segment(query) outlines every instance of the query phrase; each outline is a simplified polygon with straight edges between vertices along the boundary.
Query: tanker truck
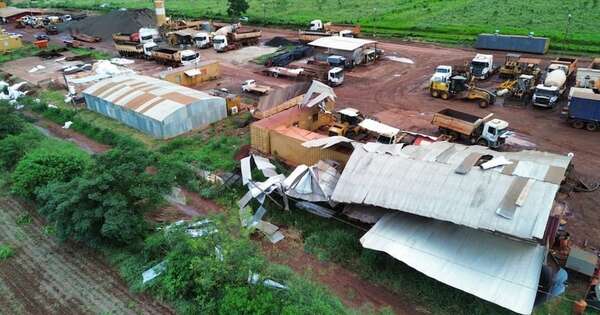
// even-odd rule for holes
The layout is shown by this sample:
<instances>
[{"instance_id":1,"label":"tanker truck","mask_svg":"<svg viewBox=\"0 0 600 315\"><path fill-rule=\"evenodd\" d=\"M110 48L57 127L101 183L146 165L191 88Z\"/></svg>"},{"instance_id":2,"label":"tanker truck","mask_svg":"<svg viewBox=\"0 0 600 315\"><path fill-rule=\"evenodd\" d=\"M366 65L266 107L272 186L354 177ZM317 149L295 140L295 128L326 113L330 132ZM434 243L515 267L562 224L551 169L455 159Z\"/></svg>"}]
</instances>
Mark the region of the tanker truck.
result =
<instances>
[{"instance_id":1,"label":"tanker truck","mask_svg":"<svg viewBox=\"0 0 600 315\"><path fill-rule=\"evenodd\" d=\"M545 78L542 84L538 84L535 89L532 99L533 106L551 108L555 106L559 99L567 89L567 81L576 71L577 63L577 59L567 58L558 58L553 61L547 69Z\"/></svg>"}]
</instances>

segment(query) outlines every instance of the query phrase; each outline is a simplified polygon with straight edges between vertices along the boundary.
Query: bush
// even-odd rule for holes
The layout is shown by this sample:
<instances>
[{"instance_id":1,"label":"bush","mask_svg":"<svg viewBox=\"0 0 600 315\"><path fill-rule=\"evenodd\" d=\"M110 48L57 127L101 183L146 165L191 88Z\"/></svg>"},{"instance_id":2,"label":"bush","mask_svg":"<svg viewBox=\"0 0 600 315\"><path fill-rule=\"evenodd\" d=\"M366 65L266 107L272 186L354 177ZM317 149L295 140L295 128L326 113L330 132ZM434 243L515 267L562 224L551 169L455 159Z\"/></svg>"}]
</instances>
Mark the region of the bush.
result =
<instances>
[{"instance_id":1,"label":"bush","mask_svg":"<svg viewBox=\"0 0 600 315\"><path fill-rule=\"evenodd\" d=\"M36 130L32 128L28 128L23 133L16 135L10 135L0 141L0 164L0 168L8 171L13 170L19 161L29 152L39 146L43 139L43 136Z\"/></svg>"},{"instance_id":2,"label":"bush","mask_svg":"<svg viewBox=\"0 0 600 315\"><path fill-rule=\"evenodd\" d=\"M31 198L35 197L35 191L42 188L51 182L55 181L62 182L67 182L82 175L84 171L90 164L90 159L87 154L70 144L56 141L48 141L46 144L26 154L24 158L18 163L12 176L13 182L12 192L24 197Z\"/></svg>"},{"instance_id":3,"label":"bush","mask_svg":"<svg viewBox=\"0 0 600 315\"><path fill-rule=\"evenodd\" d=\"M16 111L13 105L12 105L7 101L0 101L0 140L10 135L15 135L21 133L24 129L26 125L24 120Z\"/></svg>"},{"instance_id":4,"label":"bush","mask_svg":"<svg viewBox=\"0 0 600 315\"><path fill-rule=\"evenodd\" d=\"M0 244L0 260L4 260L9 258L14 255L14 253L13 249L9 246L4 244Z\"/></svg>"}]
</instances>

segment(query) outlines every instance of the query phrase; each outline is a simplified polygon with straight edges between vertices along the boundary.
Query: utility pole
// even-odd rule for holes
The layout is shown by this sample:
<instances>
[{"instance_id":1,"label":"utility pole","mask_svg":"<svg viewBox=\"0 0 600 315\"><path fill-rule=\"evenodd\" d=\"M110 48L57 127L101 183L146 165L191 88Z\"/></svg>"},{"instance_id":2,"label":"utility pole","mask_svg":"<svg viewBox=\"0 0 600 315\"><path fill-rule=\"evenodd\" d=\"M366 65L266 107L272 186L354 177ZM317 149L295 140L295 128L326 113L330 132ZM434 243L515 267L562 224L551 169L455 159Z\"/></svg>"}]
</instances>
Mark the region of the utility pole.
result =
<instances>
[{"instance_id":1,"label":"utility pole","mask_svg":"<svg viewBox=\"0 0 600 315\"><path fill-rule=\"evenodd\" d=\"M568 17L565 32L565 39L564 37L565 42L565 44L568 40L569 31L572 17L572 13L571 15L569 12Z\"/></svg>"}]
</instances>

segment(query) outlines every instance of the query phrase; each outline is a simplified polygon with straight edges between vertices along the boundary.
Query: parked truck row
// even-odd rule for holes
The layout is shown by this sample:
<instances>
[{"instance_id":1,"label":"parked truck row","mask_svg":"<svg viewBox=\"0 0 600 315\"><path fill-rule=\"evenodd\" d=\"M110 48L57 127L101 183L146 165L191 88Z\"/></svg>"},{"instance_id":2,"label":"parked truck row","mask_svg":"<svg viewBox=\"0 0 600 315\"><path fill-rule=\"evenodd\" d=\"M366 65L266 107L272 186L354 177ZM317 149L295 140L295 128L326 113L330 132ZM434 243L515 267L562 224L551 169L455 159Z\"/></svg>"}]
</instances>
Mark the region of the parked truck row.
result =
<instances>
[{"instance_id":1,"label":"parked truck row","mask_svg":"<svg viewBox=\"0 0 600 315\"><path fill-rule=\"evenodd\" d=\"M361 31L360 25L331 24L331 22L323 23L322 20L314 20L310 22L308 29L302 30L299 31L299 40L305 43L313 41L322 37L331 36L354 37L358 37Z\"/></svg>"},{"instance_id":2,"label":"parked truck row","mask_svg":"<svg viewBox=\"0 0 600 315\"><path fill-rule=\"evenodd\" d=\"M197 63L200 59L199 53L192 50L178 50L170 48L164 48L160 47L153 40L155 32L149 31L147 32L138 32L131 34L116 33L112 37L114 42L115 48L121 56L125 57L138 58L153 60L159 63L174 67L182 65L189 65Z\"/></svg>"}]
</instances>

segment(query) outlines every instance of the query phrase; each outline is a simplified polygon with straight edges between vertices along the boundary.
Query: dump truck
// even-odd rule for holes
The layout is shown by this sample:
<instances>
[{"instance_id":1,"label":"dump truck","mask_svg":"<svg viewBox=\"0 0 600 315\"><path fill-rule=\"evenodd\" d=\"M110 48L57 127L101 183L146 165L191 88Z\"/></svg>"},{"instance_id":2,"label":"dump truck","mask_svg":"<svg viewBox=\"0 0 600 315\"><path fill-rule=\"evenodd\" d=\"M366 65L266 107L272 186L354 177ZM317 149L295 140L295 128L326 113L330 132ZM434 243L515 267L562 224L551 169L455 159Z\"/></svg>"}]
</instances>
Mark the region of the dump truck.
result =
<instances>
[{"instance_id":1,"label":"dump truck","mask_svg":"<svg viewBox=\"0 0 600 315\"><path fill-rule=\"evenodd\" d=\"M264 69L262 72L269 76L276 77L281 77L298 78L302 76L303 68L297 68L277 67L271 67Z\"/></svg>"},{"instance_id":2,"label":"dump truck","mask_svg":"<svg viewBox=\"0 0 600 315\"><path fill-rule=\"evenodd\" d=\"M115 48L122 57L138 58L143 59L153 59L153 51L157 46L157 44L153 42L148 42L150 43L138 44L135 43L123 44L114 43Z\"/></svg>"},{"instance_id":3,"label":"dump truck","mask_svg":"<svg viewBox=\"0 0 600 315\"><path fill-rule=\"evenodd\" d=\"M182 65L191 65L197 63L200 59L200 54L192 50L179 50L168 48L156 48L152 50L152 57L156 62L170 66L176 67Z\"/></svg>"},{"instance_id":4,"label":"dump truck","mask_svg":"<svg viewBox=\"0 0 600 315\"><path fill-rule=\"evenodd\" d=\"M344 69L343 67L333 67L327 62L323 62L315 60L309 60L306 65L302 65L303 70L302 75L307 78L317 80L325 83L329 85L334 87L343 84L345 78Z\"/></svg>"},{"instance_id":5,"label":"dump truck","mask_svg":"<svg viewBox=\"0 0 600 315\"><path fill-rule=\"evenodd\" d=\"M595 58L589 66L585 68L578 68L576 74L576 87L587 88L592 88L600 89L600 58Z\"/></svg>"},{"instance_id":6,"label":"dump truck","mask_svg":"<svg viewBox=\"0 0 600 315\"><path fill-rule=\"evenodd\" d=\"M92 43L96 43L101 41L102 40L100 37L94 36L89 35L81 33L75 33L70 36L74 38L73 39L83 42Z\"/></svg>"},{"instance_id":7,"label":"dump truck","mask_svg":"<svg viewBox=\"0 0 600 315\"><path fill-rule=\"evenodd\" d=\"M269 93L271 89L272 88L268 86L258 85L255 80L247 80L242 84L241 88L243 92L258 94L264 95Z\"/></svg>"},{"instance_id":8,"label":"dump truck","mask_svg":"<svg viewBox=\"0 0 600 315\"><path fill-rule=\"evenodd\" d=\"M470 64L470 71L473 77L477 79L484 80L488 78L495 73L497 69L494 65L493 59L493 55L483 54L478 53L472 60Z\"/></svg>"},{"instance_id":9,"label":"dump truck","mask_svg":"<svg viewBox=\"0 0 600 315\"><path fill-rule=\"evenodd\" d=\"M244 46L257 45L261 36L262 36L262 32L258 29L242 27L233 27L226 35L220 34L214 35L213 40L213 48L218 52L226 52L226 51L238 49Z\"/></svg>"},{"instance_id":10,"label":"dump truck","mask_svg":"<svg viewBox=\"0 0 600 315\"><path fill-rule=\"evenodd\" d=\"M145 28L141 28L138 32L132 33L117 33L112 35L112 38L115 43L135 43L137 44L150 42L154 42L154 38L159 34L155 29Z\"/></svg>"},{"instance_id":11,"label":"dump truck","mask_svg":"<svg viewBox=\"0 0 600 315\"><path fill-rule=\"evenodd\" d=\"M554 107L560 98L564 94L567 89L567 81L577 71L577 59L560 57L556 59L548 66L543 84L538 84L535 89L532 99L532 103L536 106L549 108Z\"/></svg>"},{"instance_id":12,"label":"dump truck","mask_svg":"<svg viewBox=\"0 0 600 315\"><path fill-rule=\"evenodd\" d=\"M467 78L463 76L458 75L456 76L452 76L447 82L439 81L430 81L430 93L432 97L446 100L453 98L472 100L476 100L480 108L485 108L495 103L496 95L490 91L480 88L468 83Z\"/></svg>"},{"instance_id":13,"label":"dump truck","mask_svg":"<svg viewBox=\"0 0 600 315\"><path fill-rule=\"evenodd\" d=\"M563 114L572 127L578 129L585 129L589 131L596 131L600 129L600 95L597 90L581 88L575 88L570 89L568 105L563 110Z\"/></svg>"},{"instance_id":14,"label":"dump truck","mask_svg":"<svg viewBox=\"0 0 600 315\"><path fill-rule=\"evenodd\" d=\"M445 109L433 115L432 124L438 127L441 134L449 136L452 138L465 140L468 144L476 144L492 148L500 148L511 134L508 130L508 122L498 119L492 119L493 112L486 116L482 117L450 109Z\"/></svg>"},{"instance_id":15,"label":"dump truck","mask_svg":"<svg viewBox=\"0 0 600 315\"><path fill-rule=\"evenodd\" d=\"M521 56L518 54L514 54L510 53L505 56L505 60L504 64L500 67L499 72L499 76L504 79L515 79L522 73L522 69L520 60Z\"/></svg>"},{"instance_id":16,"label":"dump truck","mask_svg":"<svg viewBox=\"0 0 600 315\"><path fill-rule=\"evenodd\" d=\"M343 136L348 138L353 139L357 136L362 133L362 129L359 125L364 119L364 117L359 110L352 108L346 108L337 112L337 117L334 116L336 121L328 130L329 136Z\"/></svg>"}]
</instances>

